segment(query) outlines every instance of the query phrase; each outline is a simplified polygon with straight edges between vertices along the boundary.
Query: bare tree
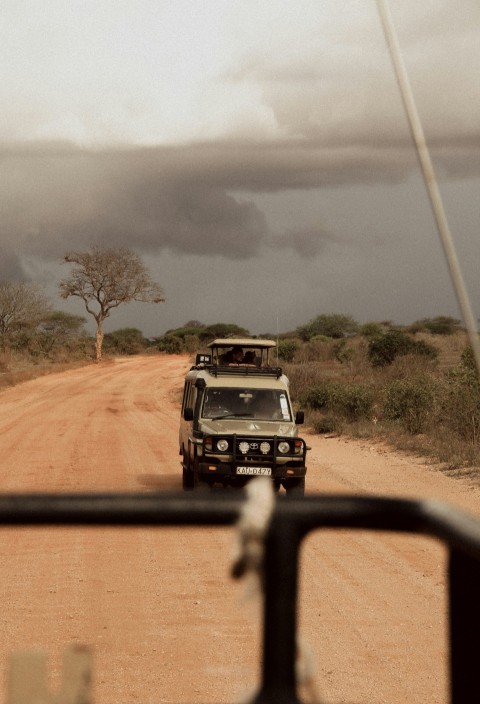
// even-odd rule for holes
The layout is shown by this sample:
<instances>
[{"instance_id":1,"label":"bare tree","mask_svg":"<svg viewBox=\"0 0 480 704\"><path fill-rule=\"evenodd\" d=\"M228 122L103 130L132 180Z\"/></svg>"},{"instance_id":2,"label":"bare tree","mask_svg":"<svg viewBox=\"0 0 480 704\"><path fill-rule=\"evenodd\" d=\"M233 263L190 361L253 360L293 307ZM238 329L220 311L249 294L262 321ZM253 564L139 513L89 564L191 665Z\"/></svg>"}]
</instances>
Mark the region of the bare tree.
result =
<instances>
[{"instance_id":1,"label":"bare tree","mask_svg":"<svg viewBox=\"0 0 480 704\"><path fill-rule=\"evenodd\" d=\"M164 302L163 289L152 280L140 258L135 252L126 248L105 248L95 247L87 252L68 252L64 258L65 262L76 265L72 270L69 277L61 281L59 285L62 298L66 299L71 296L77 296L83 300L88 313L93 316L97 324L96 337L96 358L99 362L102 354L103 334L103 323L113 309L124 303L135 301L157 303Z\"/></svg>"},{"instance_id":2,"label":"bare tree","mask_svg":"<svg viewBox=\"0 0 480 704\"><path fill-rule=\"evenodd\" d=\"M50 306L48 300L39 287L31 283L25 282L13 282L5 281L0 283L0 334L3 338L15 330L28 327L35 328L49 310Z\"/></svg>"}]
</instances>

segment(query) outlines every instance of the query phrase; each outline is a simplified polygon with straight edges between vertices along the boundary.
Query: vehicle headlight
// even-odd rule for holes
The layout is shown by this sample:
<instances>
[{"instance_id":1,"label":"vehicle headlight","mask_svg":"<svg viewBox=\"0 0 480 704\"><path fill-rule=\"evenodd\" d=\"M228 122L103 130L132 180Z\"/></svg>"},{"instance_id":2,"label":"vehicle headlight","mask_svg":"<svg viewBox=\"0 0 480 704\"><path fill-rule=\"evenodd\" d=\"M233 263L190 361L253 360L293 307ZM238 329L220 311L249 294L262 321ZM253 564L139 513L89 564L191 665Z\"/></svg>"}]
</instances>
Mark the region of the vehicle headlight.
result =
<instances>
[{"instance_id":1,"label":"vehicle headlight","mask_svg":"<svg viewBox=\"0 0 480 704\"><path fill-rule=\"evenodd\" d=\"M244 454L248 453L250 447L248 442L243 441L239 443L239 447L240 451Z\"/></svg>"},{"instance_id":2,"label":"vehicle headlight","mask_svg":"<svg viewBox=\"0 0 480 704\"><path fill-rule=\"evenodd\" d=\"M294 450L295 454L301 454L303 451L303 442L302 440L297 438L294 442Z\"/></svg>"},{"instance_id":3,"label":"vehicle headlight","mask_svg":"<svg viewBox=\"0 0 480 704\"><path fill-rule=\"evenodd\" d=\"M221 452L225 452L228 448L228 441L225 439L221 439L217 441L216 445L217 449Z\"/></svg>"},{"instance_id":4,"label":"vehicle headlight","mask_svg":"<svg viewBox=\"0 0 480 704\"><path fill-rule=\"evenodd\" d=\"M278 443L277 448L279 452L283 454L287 454L290 450L290 446L288 442L284 441L282 441Z\"/></svg>"},{"instance_id":5,"label":"vehicle headlight","mask_svg":"<svg viewBox=\"0 0 480 704\"><path fill-rule=\"evenodd\" d=\"M268 453L270 450L270 444L267 442L262 442L260 445L260 449L263 455L264 454L268 454Z\"/></svg>"}]
</instances>

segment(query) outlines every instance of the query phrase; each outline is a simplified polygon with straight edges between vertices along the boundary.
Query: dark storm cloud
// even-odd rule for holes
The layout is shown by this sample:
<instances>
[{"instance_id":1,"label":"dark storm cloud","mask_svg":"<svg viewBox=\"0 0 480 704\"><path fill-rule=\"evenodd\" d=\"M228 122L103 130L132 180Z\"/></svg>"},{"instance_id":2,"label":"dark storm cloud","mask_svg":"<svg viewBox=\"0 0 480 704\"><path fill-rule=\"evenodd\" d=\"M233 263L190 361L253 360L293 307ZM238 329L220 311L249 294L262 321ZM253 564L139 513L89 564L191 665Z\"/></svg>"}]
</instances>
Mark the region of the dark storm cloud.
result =
<instances>
[{"instance_id":1,"label":"dark storm cloud","mask_svg":"<svg viewBox=\"0 0 480 704\"><path fill-rule=\"evenodd\" d=\"M288 229L274 238L274 245L276 249L289 249L295 252L301 257L306 259L313 258L322 252L331 244L339 242L343 239L338 235L335 236L319 227L314 225L295 229Z\"/></svg>"},{"instance_id":2,"label":"dark storm cloud","mask_svg":"<svg viewBox=\"0 0 480 704\"><path fill-rule=\"evenodd\" d=\"M31 150L5 151L1 157L0 172L2 176L0 188L2 204L1 224L4 241L31 253L58 256L59 248L79 247L95 243L132 246L152 252L163 248L196 253L227 252L232 259L246 257L257 248L266 230L265 218L253 204L232 196L221 183L210 177L208 163L204 168L195 163L196 155L191 160L182 155L177 159L173 150L128 150L117 152L88 152L78 149L38 147Z\"/></svg>"},{"instance_id":3,"label":"dark storm cloud","mask_svg":"<svg viewBox=\"0 0 480 704\"><path fill-rule=\"evenodd\" d=\"M355 184L363 185L402 181L416 165L414 150L408 140L388 140L381 136L327 144L319 140L286 140L282 142L222 142L181 146L89 151L63 144L29 145L0 149L0 221L5 267L17 273L21 268L17 257L24 253L59 259L65 250L98 244L113 246L126 245L141 251L155 253L165 249L176 252L224 256L232 260L250 258L262 247L289 246L308 256L316 254L330 239L319 227L311 229L303 223L299 231L271 233L261 208L253 200L254 195ZM458 176L462 168L455 158L460 155L468 173L478 167L478 147L466 138L439 144L438 161Z\"/></svg>"}]
</instances>

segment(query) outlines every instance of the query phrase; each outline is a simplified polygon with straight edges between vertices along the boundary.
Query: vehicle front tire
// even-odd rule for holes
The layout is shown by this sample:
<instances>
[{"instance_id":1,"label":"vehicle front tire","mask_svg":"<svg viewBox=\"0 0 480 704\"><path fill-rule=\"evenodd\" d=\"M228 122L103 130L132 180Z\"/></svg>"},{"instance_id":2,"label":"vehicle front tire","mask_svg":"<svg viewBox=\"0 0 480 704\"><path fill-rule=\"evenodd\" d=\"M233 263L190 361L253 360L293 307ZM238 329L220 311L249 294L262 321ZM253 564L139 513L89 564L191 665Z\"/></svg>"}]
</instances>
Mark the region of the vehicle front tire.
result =
<instances>
[{"instance_id":1,"label":"vehicle front tire","mask_svg":"<svg viewBox=\"0 0 480 704\"><path fill-rule=\"evenodd\" d=\"M192 491L194 488L194 474L189 465L188 458L183 453L182 458L182 486L184 491Z\"/></svg>"},{"instance_id":2,"label":"vehicle front tire","mask_svg":"<svg viewBox=\"0 0 480 704\"><path fill-rule=\"evenodd\" d=\"M303 497L305 493L305 477L289 480L285 487L286 492L287 496L292 498Z\"/></svg>"},{"instance_id":3,"label":"vehicle front tire","mask_svg":"<svg viewBox=\"0 0 480 704\"><path fill-rule=\"evenodd\" d=\"M205 489L207 486L204 481L202 481L198 467L198 462L194 460L194 464L192 472L193 482L193 489L197 492Z\"/></svg>"}]
</instances>

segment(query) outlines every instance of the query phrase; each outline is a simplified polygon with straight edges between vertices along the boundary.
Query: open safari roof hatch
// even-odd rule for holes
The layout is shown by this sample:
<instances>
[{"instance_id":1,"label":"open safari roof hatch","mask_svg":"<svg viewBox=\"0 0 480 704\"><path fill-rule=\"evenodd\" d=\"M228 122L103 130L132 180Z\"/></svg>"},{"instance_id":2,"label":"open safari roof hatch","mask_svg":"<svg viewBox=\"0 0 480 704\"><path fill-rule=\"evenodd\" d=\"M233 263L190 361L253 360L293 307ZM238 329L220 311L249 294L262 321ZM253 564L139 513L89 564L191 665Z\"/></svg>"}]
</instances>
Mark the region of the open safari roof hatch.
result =
<instances>
[{"instance_id":1,"label":"open safari roof hatch","mask_svg":"<svg viewBox=\"0 0 480 704\"><path fill-rule=\"evenodd\" d=\"M217 338L206 345L212 352L206 354L202 353L196 355L195 366L207 368L213 375L236 375L240 374L265 375L280 377L283 371L279 366L271 366L270 351L276 347L276 342L269 339L239 338ZM232 362L229 358L229 353L239 347L243 353L243 358L239 361Z\"/></svg>"}]
</instances>

